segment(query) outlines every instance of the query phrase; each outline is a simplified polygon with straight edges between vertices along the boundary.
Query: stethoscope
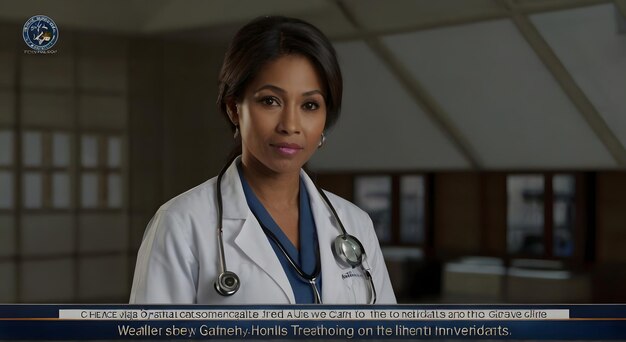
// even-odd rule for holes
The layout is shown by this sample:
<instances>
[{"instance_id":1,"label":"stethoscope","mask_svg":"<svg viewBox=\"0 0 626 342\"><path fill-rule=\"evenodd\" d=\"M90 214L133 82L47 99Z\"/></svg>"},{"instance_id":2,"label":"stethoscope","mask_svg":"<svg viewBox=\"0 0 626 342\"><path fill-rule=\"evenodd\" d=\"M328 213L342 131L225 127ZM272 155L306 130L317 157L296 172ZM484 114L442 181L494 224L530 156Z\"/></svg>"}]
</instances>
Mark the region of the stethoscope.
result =
<instances>
[{"instance_id":1,"label":"stethoscope","mask_svg":"<svg viewBox=\"0 0 626 342\"><path fill-rule=\"evenodd\" d=\"M371 293L371 299L370 304L375 304L376 300L376 292L370 270L362 264L366 257L365 251L360 241L355 237L347 233L346 230L335 209L324 192L316 184L314 185L332 213L340 228L341 234L335 238L332 248L333 255L338 262L345 267L360 268L364 274ZM235 294L238 290L240 286L240 280L236 273L227 270L226 265L223 240L222 214L223 208L221 190L221 180L227 169L232 162L232 160L224 166L218 175L216 188L217 196L218 221L220 225L218 230L219 260L220 273L217 278L214 285L217 292L223 296L229 296ZM268 237L275 242L279 249L302 280L307 282L311 285L316 304L322 304L321 297L316 285L316 281L319 277L320 273L320 258L318 248L315 248L316 252L316 264L315 269L312 274L305 273L290 256L274 234L261 224L261 226Z\"/></svg>"}]
</instances>

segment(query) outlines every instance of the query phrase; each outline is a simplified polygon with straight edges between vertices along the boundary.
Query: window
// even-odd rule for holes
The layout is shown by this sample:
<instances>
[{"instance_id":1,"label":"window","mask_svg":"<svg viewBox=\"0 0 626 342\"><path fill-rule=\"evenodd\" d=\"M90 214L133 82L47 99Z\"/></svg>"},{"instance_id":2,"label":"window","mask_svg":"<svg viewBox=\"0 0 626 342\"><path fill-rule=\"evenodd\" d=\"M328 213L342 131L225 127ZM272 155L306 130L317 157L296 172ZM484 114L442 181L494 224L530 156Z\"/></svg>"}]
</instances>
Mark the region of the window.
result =
<instances>
[{"instance_id":1,"label":"window","mask_svg":"<svg viewBox=\"0 0 626 342\"><path fill-rule=\"evenodd\" d=\"M24 208L33 210L42 209L67 209L71 206L70 195L71 191L70 176L70 162L71 148L70 133L62 131L47 131L27 129L22 133L22 164L24 171L22 179L22 187L23 193L22 200Z\"/></svg>"},{"instance_id":2,"label":"window","mask_svg":"<svg viewBox=\"0 0 626 342\"><path fill-rule=\"evenodd\" d=\"M13 200L14 196L13 191L13 176L12 172L3 170L0 169L0 209L11 209L13 206Z\"/></svg>"},{"instance_id":3,"label":"window","mask_svg":"<svg viewBox=\"0 0 626 342\"><path fill-rule=\"evenodd\" d=\"M80 204L82 208L89 209L103 208L114 209L118 209L123 206L122 199L122 140L121 136L112 134L85 134L81 136L81 153Z\"/></svg>"},{"instance_id":4,"label":"window","mask_svg":"<svg viewBox=\"0 0 626 342\"><path fill-rule=\"evenodd\" d=\"M553 246L553 252L555 257L568 257L573 255L575 228L575 220L576 214L575 209L576 205L575 200L575 176L564 174L554 175L552 182L553 194L554 198L553 205L553 223L554 227Z\"/></svg>"},{"instance_id":5,"label":"window","mask_svg":"<svg viewBox=\"0 0 626 342\"><path fill-rule=\"evenodd\" d=\"M355 201L357 205L368 213L373 222L376 233L378 238L381 243L388 243L392 241L392 227L391 229L392 218L391 176L362 176L355 179Z\"/></svg>"},{"instance_id":6,"label":"window","mask_svg":"<svg viewBox=\"0 0 626 342\"><path fill-rule=\"evenodd\" d=\"M11 166L13 163L13 148L14 150L13 139L14 139L12 131L7 129L0 129L0 167L7 166Z\"/></svg>"},{"instance_id":7,"label":"window","mask_svg":"<svg viewBox=\"0 0 626 342\"><path fill-rule=\"evenodd\" d=\"M52 197L51 201L52 207L58 209L71 207L70 195L71 191L69 166L70 167L71 144L70 139L70 134L63 132L56 132L52 134L52 155L51 157L53 170L51 175L52 181L52 189L51 193Z\"/></svg>"},{"instance_id":8,"label":"window","mask_svg":"<svg viewBox=\"0 0 626 342\"><path fill-rule=\"evenodd\" d=\"M575 242L576 198L576 177L571 174L528 174L526 175L508 175L507 180L507 195L508 199L507 212L507 249L509 254L542 257L572 257L574 253Z\"/></svg>"},{"instance_id":9,"label":"window","mask_svg":"<svg viewBox=\"0 0 626 342\"><path fill-rule=\"evenodd\" d=\"M372 220L378 238L381 244L392 245L420 245L424 243L426 232L426 219L425 214L426 196L424 176L409 174L405 175L399 174L397 175L378 175L356 176L354 180L354 198L355 204L367 212Z\"/></svg>"},{"instance_id":10,"label":"window","mask_svg":"<svg viewBox=\"0 0 626 342\"><path fill-rule=\"evenodd\" d=\"M544 249L543 242L544 212L544 177L541 175L520 175L518 176L509 176L507 180L508 205L507 214L508 229L507 236L507 245L509 253L514 254L522 254L541 255Z\"/></svg>"},{"instance_id":11,"label":"window","mask_svg":"<svg viewBox=\"0 0 626 342\"><path fill-rule=\"evenodd\" d=\"M0 128L0 210L13 208L14 196L14 169L13 171L14 159L13 155L14 147L14 135L12 130Z\"/></svg>"},{"instance_id":12,"label":"window","mask_svg":"<svg viewBox=\"0 0 626 342\"><path fill-rule=\"evenodd\" d=\"M401 218L400 225L400 237L402 242L414 244L421 244L424 242L425 220L425 190L423 176L408 175L400 177L400 190L401 194L400 201L400 214Z\"/></svg>"}]
</instances>

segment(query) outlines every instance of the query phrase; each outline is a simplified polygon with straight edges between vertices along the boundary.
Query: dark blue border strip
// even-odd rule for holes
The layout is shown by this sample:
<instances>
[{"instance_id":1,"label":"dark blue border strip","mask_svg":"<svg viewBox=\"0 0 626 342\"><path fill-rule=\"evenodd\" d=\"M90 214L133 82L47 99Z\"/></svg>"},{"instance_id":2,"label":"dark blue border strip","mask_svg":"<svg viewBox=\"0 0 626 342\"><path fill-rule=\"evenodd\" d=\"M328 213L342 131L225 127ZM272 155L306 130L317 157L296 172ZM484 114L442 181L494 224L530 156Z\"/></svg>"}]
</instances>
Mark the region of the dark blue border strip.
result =
<instances>
[{"instance_id":1,"label":"dark blue border strip","mask_svg":"<svg viewBox=\"0 0 626 342\"><path fill-rule=\"evenodd\" d=\"M238 306L178 305L95 305L0 305L0 340L99 340L138 339L145 340L168 339L304 339L443 339L558 340L626 340L626 304L572 305L416 305L378 306L314 305L260 305ZM309 309L340 310L344 309L429 310L445 309L450 310L530 310L565 309L570 311L570 320L531 320L527 321L465 320L325 320L321 321L299 320L272 321L268 320L226 320L222 321L154 320L113 321L107 320L55 320L62 309L88 310L123 309L172 310L218 310Z\"/></svg>"}]
</instances>

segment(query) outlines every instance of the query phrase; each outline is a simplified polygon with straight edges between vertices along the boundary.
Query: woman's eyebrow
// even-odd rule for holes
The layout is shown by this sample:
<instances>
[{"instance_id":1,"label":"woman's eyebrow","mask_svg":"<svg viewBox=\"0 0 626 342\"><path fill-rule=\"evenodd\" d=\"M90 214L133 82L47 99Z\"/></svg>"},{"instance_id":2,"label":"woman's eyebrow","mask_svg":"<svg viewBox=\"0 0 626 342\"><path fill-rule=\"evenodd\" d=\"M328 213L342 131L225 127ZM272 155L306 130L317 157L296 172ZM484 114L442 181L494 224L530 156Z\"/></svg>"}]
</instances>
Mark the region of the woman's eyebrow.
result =
<instances>
[{"instance_id":1,"label":"woman's eyebrow","mask_svg":"<svg viewBox=\"0 0 626 342\"><path fill-rule=\"evenodd\" d=\"M286 92L285 90L277 86L269 84L267 84L260 87L255 91L258 92L264 89L269 89L282 94L285 94Z\"/></svg>"},{"instance_id":2,"label":"woman's eyebrow","mask_svg":"<svg viewBox=\"0 0 626 342\"><path fill-rule=\"evenodd\" d=\"M288 92L287 91L277 86L269 84L267 84L260 87L255 91L258 92L264 89L269 89L282 94L286 94ZM319 94L323 96L322 92L320 90L316 89L314 90L313 90L302 93L302 96L309 96L315 94Z\"/></svg>"},{"instance_id":3,"label":"woman's eyebrow","mask_svg":"<svg viewBox=\"0 0 626 342\"><path fill-rule=\"evenodd\" d=\"M309 96L315 94L320 94L323 98L323 95L321 91L316 89L317 90L314 90L308 91L302 94L304 96Z\"/></svg>"}]
</instances>

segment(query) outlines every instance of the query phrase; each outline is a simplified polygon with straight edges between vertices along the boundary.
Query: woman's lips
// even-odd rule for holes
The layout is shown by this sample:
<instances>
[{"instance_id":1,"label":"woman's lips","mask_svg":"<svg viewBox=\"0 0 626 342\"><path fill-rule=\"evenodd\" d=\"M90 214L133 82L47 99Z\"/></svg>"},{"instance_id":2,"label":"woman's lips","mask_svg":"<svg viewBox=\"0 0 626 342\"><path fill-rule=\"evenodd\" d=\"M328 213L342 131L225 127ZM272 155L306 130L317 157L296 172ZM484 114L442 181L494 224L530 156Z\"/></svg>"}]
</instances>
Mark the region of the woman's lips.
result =
<instances>
[{"instance_id":1,"label":"woman's lips","mask_svg":"<svg viewBox=\"0 0 626 342\"><path fill-rule=\"evenodd\" d=\"M279 143L275 144L269 144L274 148L281 154L289 156L296 154L298 152L303 149L303 147L297 144L287 143Z\"/></svg>"}]
</instances>

